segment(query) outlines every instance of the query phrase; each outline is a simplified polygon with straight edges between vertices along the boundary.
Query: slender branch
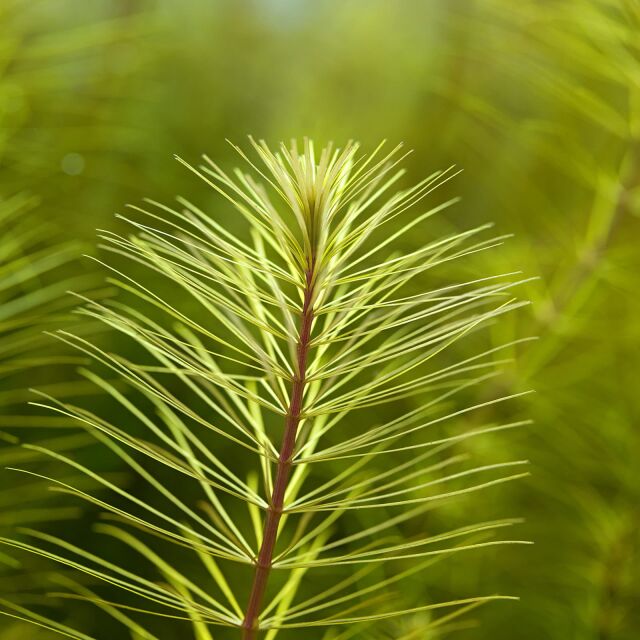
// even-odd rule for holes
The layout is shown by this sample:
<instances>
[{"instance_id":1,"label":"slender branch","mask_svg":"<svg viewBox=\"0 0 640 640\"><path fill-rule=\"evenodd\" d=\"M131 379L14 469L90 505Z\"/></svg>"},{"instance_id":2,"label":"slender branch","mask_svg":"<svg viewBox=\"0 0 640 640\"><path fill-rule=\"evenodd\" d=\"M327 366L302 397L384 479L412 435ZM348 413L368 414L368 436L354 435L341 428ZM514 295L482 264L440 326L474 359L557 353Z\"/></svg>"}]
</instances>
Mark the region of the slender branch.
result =
<instances>
[{"instance_id":1,"label":"slender branch","mask_svg":"<svg viewBox=\"0 0 640 640\"><path fill-rule=\"evenodd\" d=\"M279 526L283 511L284 499L291 470L298 428L301 419L311 332L314 317L313 308L313 283L314 261L313 259L305 275L305 289L300 324L300 333L297 346L297 355L296 372L293 382L273 490L265 522L262 542L258 556L250 595L242 627L243 631L242 636L243 640L255 640L259 631L259 615L272 564Z\"/></svg>"},{"instance_id":2,"label":"slender branch","mask_svg":"<svg viewBox=\"0 0 640 640\"><path fill-rule=\"evenodd\" d=\"M621 163L619 174L617 193L606 228L590 248L584 259L576 266L564 290L560 292L554 304L556 317L563 313L575 294L596 268L605 256L615 230L621 219L629 210L629 193L638 186L640 165L640 140L633 140Z\"/></svg>"}]
</instances>

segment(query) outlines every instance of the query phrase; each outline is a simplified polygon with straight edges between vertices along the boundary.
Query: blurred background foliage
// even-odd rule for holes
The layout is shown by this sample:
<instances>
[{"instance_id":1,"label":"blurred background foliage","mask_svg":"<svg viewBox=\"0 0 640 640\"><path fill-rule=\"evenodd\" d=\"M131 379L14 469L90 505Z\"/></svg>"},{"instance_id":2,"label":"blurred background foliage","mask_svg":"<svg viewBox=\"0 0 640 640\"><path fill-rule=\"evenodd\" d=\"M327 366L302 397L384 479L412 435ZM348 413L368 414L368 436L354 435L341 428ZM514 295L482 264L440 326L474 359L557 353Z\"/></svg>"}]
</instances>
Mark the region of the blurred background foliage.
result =
<instances>
[{"instance_id":1,"label":"blurred background foliage","mask_svg":"<svg viewBox=\"0 0 640 640\"><path fill-rule=\"evenodd\" d=\"M211 194L170 158L175 153L193 162L204 152L226 166L237 161L225 138L241 143L247 134L273 142L308 135L319 143L357 139L370 149L383 137L414 149L408 160L409 182L454 163L465 170L440 196L461 195L463 202L433 222L433 235L493 220L499 233L514 233L512 240L475 261L478 276L517 269L539 278L520 287L532 307L494 325L490 338L498 344L515 336L536 335L541 339L518 350L514 363L480 395L537 390L512 411L534 418L534 424L511 436L498 435L473 444L481 456L530 458L532 478L453 506L441 518L457 519L460 510L484 519L498 513L524 517L518 536L535 541L534 547L485 552L421 576L409 598L455 597L471 590L519 595L520 602L476 608L470 624L452 625L453 637L570 640L633 640L640 636L640 329L637 284L640 273L640 3L636 0L319 0L311 3L291 0L4 0L0 5L0 192L3 207L19 193L39 198L27 224L63 239L93 243L96 228L118 228L113 211L146 195L169 202L177 193L213 207ZM0 637L15 640L35 634L0 618ZM82 609L73 613L88 633L99 634L96 619ZM411 634L411 619L400 628L380 628L384 638ZM3 488L13 489L14 476L2 473ZM6 593L16 586L16 577L0 581ZM15 233L3 225L3 248ZM53 383L60 367L49 367Z\"/></svg>"}]
</instances>

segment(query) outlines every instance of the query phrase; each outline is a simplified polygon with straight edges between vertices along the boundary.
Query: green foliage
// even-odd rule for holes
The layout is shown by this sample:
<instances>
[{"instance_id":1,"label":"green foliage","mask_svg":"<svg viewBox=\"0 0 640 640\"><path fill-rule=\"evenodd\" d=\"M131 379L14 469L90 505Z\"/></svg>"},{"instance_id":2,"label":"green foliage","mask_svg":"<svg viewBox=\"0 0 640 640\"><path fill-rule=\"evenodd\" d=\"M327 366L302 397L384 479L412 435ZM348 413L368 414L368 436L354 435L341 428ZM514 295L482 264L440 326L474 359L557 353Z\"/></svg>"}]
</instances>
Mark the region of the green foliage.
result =
<instances>
[{"instance_id":1,"label":"green foliage","mask_svg":"<svg viewBox=\"0 0 640 640\"><path fill-rule=\"evenodd\" d=\"M76 523L82 510L51 495L46 482L10 470L18 464L37 463L43 473L52 468L30 442L81 457L93 440L63 417L37 416L27 406L31 385L61 397L80 396L88 390L76 381L70 382L70 375L83 360L62 350L46 333L60 326L76 326L70 312L75 303L67 294L70 289L84 293L97 282L92 274L74 265L80 250L79 242L61 237L58 226L52 219L52 205L59 197L59 184L54 179L58 167L66 173L83 170L87 126L93 132L93 146L97 144L97 132L108 132L97 116L103 100L97 96L80 99L73 93L82 87L107 83L109 70L96 68L90 55L123 42L135 31L134 20L100 20L90 28L75 28L63 23L56 25L56 16L46 7L10 1L0 6L0 299L0 531L3 535L20 528L53 522ZM33 591L49 581L49 566L2 552L0 556L0 599L11 593L14 607L34 600ZM0 626L0 637L10 639L46 637L32 626L7 617ZM64 145L60 144L61 117L74 125L65 127ZM64 476L64 480L79 482L77 476ZM82 10L75 17L82 21Z\"/></svg>"},{"instance_id":2,"label":"green foliage","mask_svg":"<svg viewBox=\"0 0 640 640\"><path fill-rule=\"evenodd\" d=\"M523 422L489 423L466 429L466 415L510 398L501 396L470 407L456 398L492 378L500 353L514 342L463 357L447 355L455 344L519 305L509 292L515 280L508 274L452 282L443 271L451 263L500 244L502 238L481 238L486 226L437 238L406 254L393 250L400 239L419 230L452 200L420 212L417 205L454 174L438 171L411 188L391 191L401 176L399 149L359 157L357 145L323 149L317 159L311 141L300 152L295 143L274 153L263 143L253 143L256 161L239 151L253 170L229 175L208 158L195 172L233 206L226 219L218 220L181 197L178 210L150 201L128 220L134 235L103 233L104 249L127 263L147 267L142 272L107 261L112 283L126 295L107 302L90 301L81 313L135 342L137 358L106 351L88 339L61 329L59 336L103 367L83 370L84 376L120 407L105 414L43 394L42 406L76 420L125 463L155 495L119 488L103 476L56 449L36 448L115 493L123 502L112 502L52 477L59 490L100 506L109 516L95 530L131 547L159 572L156 579L55 536L31 532L45 546L4 538L5 544L38 554L136 595L139 601L107 600L80 587L77 596L95 601L139 637L156 638L154 630L122 612L130 610L192 621L194 638L210 639L209 625L238 628L246 639L321 627L358 626L421 611L457 610L456 615L497 596L478 596L406 607L392 597L397 585L446 556L506 542L492 537L513 520L490 520L422 534L419 522L445 498L459 497L522 476L521 461L480 464L454 451L465 440L518 427ZM205 580L177 560L189 549L209 575ZM432 270L433 290L415 293L411 281ZM231 215L243 217L247 227L234 235L227 230ZM126 411L136 424L124 430L112 419ZM452 614L420 624L422 630L443 625ZM371 419L373 406L385 419ZM172 292L162 295L164 279ZM59 626L72 637L86 637ZM394 466L383 464L393 454Z\"/></svg>"},{"instance_id":3,"label":"green foliage","mask_svg":"<svg viewBox=\"0 0 640 640\"><path fill-rule=\"evenodd\" d=\"M65 229L70 237L91 238L96 227L125 236L126 226L109 218L115 206L150 192L162 200L182 192L231 232L250 242L243 223L186 172L168 170L167 157L176 152L190 159L206 150L226 167L232 162L224 138L242 139L248 131L271 140L309 135L318 140L358 138L369 148L382 138L407 141L415 152L404 161L413 176L455 163L466 170L453 184L441 186L442 201L459 194L464 202L396 240L399 255L411 254L433 240L494 219L498 232L516 236L499 248L416 275L407 284L413 296L451 282L519 268L541 279L520 284L519 293L533 304L452 345L448 352L462 359L528 334L542 339L506 350L515 362L501 365L503 373L464 391L458 402L473 404L535 388L527 403L497 403L467 416L465 429L534 417L534 426L460 441L454 451L484 462L530 458L532 478L461 501L445 501L404 531L413 536L513 514L525 517L517 536L536 542L532 547L454 554L409 579L399 591L403 608L496 591L521 596L518 602L480 607L439 627L456 638L636 639L638 635L638 509L640 488L634 462L639 457L637 375L639 369L637 275L640 271L638 169L639 6L637 0L461 0L384 0L299 3L288 0L116 0L34 2L9 0L0 6L0 189L5 199L26 189L42 196L41 205L28 216L34 229L51 224ZM71 526L50 522L37 526L129 567L133 564L152 582L158 574L113 539L89 533L82 520ZM26 388L60 383L59 367L40 367L12 377L12 416L23 416L11 435L33 442L60 434L27 428ZM119 637L123 627L78 601L61 601L57 619L96 637ZM337 637L429 637L422 626L434 624L429 611L377 623L371 633L356 626L340 630ZM108 261L206 325L207 315L164 279L113 256ZM136 417L102 397L83 401L132 437L147 438ZM144 355L136 342L113 330L95 339L102 349L138 363ZM127 466L103 449L81 462L108 474ZM23 573L0 579L2 595L34 585ZM341 517L343 534L371 524L363 510ZM63 466L33 457L29 469L62 478ZM5 471L0 482L19 503L14 487L27 483L24 474ZM37 504L77 509L78 502L42 492ZM375 467L380 474L403 463L403 453L388 453ZM155 490L142 482L127 486L153 505ZM7 618L0 621L10 639L37 633L31 628L19 632ZM362 410L373 425L387 418L382 406ZM98 597L111 601L122 599L122 590L102 585ZM163 639L174 622L145 619ZM317 569L307 573L299 588L321 587ZM399 401L408 412L424 401L420 394ZM322 462L328 480L343 461ZM196 562L176 556L181 568L198 570ZM228 576L234 588L245 579L238 569ZM197 502L198 496L181 482L185 500ZM389 236L401 228L400 217L388 222ZM216 438L226 463L234 453ZM117 493L106 491L99 498L120 501ZM75 588L96 590L90 580ZM9 525L14 509L1 515ZM159 308L149 318L162 322ZM42 413L38 425L53 418ZM244 527L248 513L238 512Z\"/></svg>"},{"instance_id":4,"label":"green foliage","mask_svg":"<svg viewBox=\"0 0 640 640\"><path fill-rule=\"evenodd\" d=\"M0 376L2 383L0 398L0 462L3 466L0 496L0 531L5 534L19 527L31 526L52 520L63 521L77 518L81 510L54 500L43 500L48 488L47 484L30 478L16 480L5 468L37 461L43 466L42 457L35 447L19 444L34 439L34 433L46 438L41 444L61 452L72 452L75 456L91 439L76 429L69 430L70 421L56 417L38 417L27 411L25 405L30 396L26 385L40 383L42 388L61 395L82 392L76 383L70 384L65 378L81 360L76 356L62 355L59 349L53 349L51 340L44 332L70 323L68 288L86 289L95 281L91 275L83 274L74 277L68 274L69 263L77 254L77 245L50 246L51 230L44 225L33 226L34 213L32 199L15 196L4 201L0 210L0 225L4 240L0 257ZM27 591L39 583L42 576L36 562L26 567L13 555L2 552L0 556L0 581L3 593L10 592L15 596L23 590ZM17 638L22 632L20 626L10 625L6 638ZM55 366L58 371L55 382L45 384L49 378L46 371Z\"/></svg>"}]
</instances>

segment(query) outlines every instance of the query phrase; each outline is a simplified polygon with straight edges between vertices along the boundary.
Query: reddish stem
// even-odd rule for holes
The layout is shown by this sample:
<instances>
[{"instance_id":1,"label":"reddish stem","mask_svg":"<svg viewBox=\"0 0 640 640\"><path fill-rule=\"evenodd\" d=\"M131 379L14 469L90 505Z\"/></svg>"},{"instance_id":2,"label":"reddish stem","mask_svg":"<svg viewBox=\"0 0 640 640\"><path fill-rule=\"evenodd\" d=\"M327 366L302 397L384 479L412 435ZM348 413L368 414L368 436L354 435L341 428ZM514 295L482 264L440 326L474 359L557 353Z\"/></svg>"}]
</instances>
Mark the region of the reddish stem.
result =
<instances>
[{"instance_id":1,"label":"reddish stem","mask_svg":"<svg viewBox=\"0 0 640 640\"><path fill-rule=\"evenodd\" d=\"M283 511L284 499L290 475L298 427L301 419L308 356L312 324L314 316L312 307L313 289L313 263L307 271L302 312L300 322L300 334L297 346L297 366L291 390L290 399L272 494L267 512L262 542L255 567L253 583L242 627L243 631L242 640L256 640L259 630L259 615L272 564L279 526Z\"/></svg>"}]
</instances>

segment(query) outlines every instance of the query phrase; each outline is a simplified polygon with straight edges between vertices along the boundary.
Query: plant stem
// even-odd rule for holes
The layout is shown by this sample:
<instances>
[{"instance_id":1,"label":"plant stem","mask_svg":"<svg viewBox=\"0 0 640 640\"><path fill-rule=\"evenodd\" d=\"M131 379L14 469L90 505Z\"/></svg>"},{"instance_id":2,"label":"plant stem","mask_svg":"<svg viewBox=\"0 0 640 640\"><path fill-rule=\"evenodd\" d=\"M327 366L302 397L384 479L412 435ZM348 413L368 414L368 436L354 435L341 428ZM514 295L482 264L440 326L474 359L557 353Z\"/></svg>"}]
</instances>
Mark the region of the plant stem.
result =
<instances>
[{"instance_id":1,"label":"plant stem","mask_svg":"<svg viewBox=\"0 0 640 640\"><path fill-rule=\"evenodd\" d=\"M298 428L301 418L311 331L314 316L312 303L313 297L313 282L314 260L305 273L305 286L300 325L300 333L297 346L297 359L283 436L272 494L267 512L262 541L256 564L252 587L242 627L242 640L255 640L259 631L259 615L272 564L279 526L283 511L284 499L290 475Z\"/></svg>"}]
</instances>

